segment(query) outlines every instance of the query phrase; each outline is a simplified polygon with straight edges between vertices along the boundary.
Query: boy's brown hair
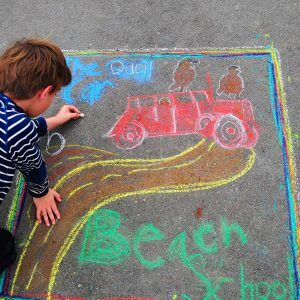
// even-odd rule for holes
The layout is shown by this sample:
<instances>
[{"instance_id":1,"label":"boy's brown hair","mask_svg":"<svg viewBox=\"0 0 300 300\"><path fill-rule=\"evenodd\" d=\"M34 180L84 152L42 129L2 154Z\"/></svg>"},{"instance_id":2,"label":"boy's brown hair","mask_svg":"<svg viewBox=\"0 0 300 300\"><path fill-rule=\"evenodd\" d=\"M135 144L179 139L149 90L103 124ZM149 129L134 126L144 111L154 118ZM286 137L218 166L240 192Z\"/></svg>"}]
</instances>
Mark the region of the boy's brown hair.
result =
<instances>
[{"instance_id":1,"label":"boy's brown hair","mask_svg":"<svg viewBox=\"0 0 300 300\"><path fill-rule=\"evenodd\" d=\"M65 57L59 47L49 40L38 38L25 38L17 41L4 51L4 52L0 57L0 91L9 93L17 99L27 99L32 97L40 90L48 86L52 85L52 93L57 92L60 88L69 84L72 78L71 73L66 63Z\"/></svg>"}]
</instances>

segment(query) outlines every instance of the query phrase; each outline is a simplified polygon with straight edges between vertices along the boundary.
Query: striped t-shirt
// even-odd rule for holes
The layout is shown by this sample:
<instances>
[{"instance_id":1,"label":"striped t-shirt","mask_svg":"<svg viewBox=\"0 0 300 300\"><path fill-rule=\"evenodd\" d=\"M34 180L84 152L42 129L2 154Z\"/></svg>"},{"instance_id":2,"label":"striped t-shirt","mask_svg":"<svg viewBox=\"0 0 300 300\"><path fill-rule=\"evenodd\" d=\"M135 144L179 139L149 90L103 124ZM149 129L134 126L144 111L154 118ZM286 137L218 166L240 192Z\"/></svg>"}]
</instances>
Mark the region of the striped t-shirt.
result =
<instances>
[{"instance_id":1,"label":"striped t-shirt","mask_svg":"<svg viewBox=\"0 0 300 300\"><path fill-rule=\"evenodd\" d=\"M19 107L7 96L0 92L0 198L1 204L9 190L13 180L14 174L16 169L20 171L23 175L27 184L29 194L35 197L42 197L48 193L48 181L46 165L42 157L41 150L38 144L39 137L47 133L47 127L46 120L42 117L35 119L29 118L23 110Z\"/></svg>"}]
</instances>

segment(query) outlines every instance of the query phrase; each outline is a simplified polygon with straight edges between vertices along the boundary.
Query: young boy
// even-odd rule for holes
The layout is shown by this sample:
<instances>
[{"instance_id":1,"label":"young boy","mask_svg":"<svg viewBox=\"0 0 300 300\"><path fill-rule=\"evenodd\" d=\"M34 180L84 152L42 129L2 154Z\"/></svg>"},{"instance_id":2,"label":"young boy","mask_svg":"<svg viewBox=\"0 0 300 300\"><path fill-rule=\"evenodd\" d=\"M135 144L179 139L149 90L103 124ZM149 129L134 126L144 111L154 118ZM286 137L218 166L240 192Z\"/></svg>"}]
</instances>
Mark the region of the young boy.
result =
<instances>
[{"instance_id":1,"label":"young boy","mask_svg":"<svg viewBox=\"0 0 300 300\"><path fill-rule=\"evenodd\" d=\"M23 39L16 42L4 51L0 58L0 190L0 201L3 201L11 186L16 168L21 171L27 184L28 192L33 198L36 209L36 216L39 223L42 223L42 218L48 227L61 217L56 205L56 201L61 202L61 197L57 192L49 187L46 165L42 157L41 150L38 144L40 136L44 135L50 130L80 116L80 111L74 106L64 105L55 116L47 119L38 116L49 108L56 94L62 87L68 85L71 81L71 74L63 54L55 44L45 39ZM0 229L0 272L14 261L16 255L14 247L14 239L8 231Z\"/></svg>"}]
</instances>

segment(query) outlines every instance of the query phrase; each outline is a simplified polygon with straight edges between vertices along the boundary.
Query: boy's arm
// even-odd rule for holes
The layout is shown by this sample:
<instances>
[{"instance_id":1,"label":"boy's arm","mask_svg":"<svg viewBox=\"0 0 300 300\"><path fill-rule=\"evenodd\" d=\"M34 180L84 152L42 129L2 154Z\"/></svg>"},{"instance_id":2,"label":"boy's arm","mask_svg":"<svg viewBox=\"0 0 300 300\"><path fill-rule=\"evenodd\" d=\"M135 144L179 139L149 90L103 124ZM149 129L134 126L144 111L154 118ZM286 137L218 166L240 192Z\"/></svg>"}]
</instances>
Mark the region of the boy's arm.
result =
<instances>
[{"instance_id":1,"label":"boy's arm","mask_svg":"<svg viewBox=\"0 0 300 300\"><path fill-rule=\"evenodd\" d=\"M47 126L49 131L63 124L72 119L76 119L81 116L81 112L75 106L69 105L64 105L56 115L52 117L46 119Z\"/></svg>"},{"instance_id":2,"label":"boy's arm","mask_svg":"<svg viewBox=\"0 0 300 300\"><path fill-rule=\"evenodd\" d=\"M56 201L61 202L61 198L59 194L54 190L49 188L46 166L40 154L37 156L40 156L42 161L40 167L36 166L29 169L27 166L19 166L22 173L23 174L28 187L28 193L33 197L33 201L36 207L36 216L39 223L41 224L43 218L47 226L50 226L50 222L55 225L56 219L60 219L60 214L58 210L56 205Z\"/></svg>"},{"instance_id":3,"label":"boy's arm","mask_svg":"<svg viewBox=\"0 0 300 300\"><path fill-rule=\"evenodd\" d=\"M63 124L72 119L76 119L82 115L78 109L74 106L70 105L64 105L56 115L52 117L45 119L43 117L39 117L31 120L33 121L39 136L42 136L46 134L49 129L49 131Z\"/></svg>"},{"instance_id":4,"label":"boy's arm","mask_svg":"<svg viewBox=\"0 0 300 300\"><path fill-rule=\"evenodd\" d=\"M53 213L54 213L58 219L60 216L56 206L55 200L60 201L60 196L53 190L49 189L47 171L45 163L42 157L41 150L38 145L39 139L36 123L28 118L23 118L8 127L8 147L11 159L17 169L24 175L28 188L28 193L32 196L37 208L37 218L41 224L41 214L48 226L50 225L49 220L50 219L54 225L55 221Z\"/></svg>"},{"instance_id":5,"label":"boy's arm","mask_svg":"<svg viewBox=\"0 0 300 300\"><path fill-rule=\"evenodd\" d=\"M58 210L56 205L56 201L61 202L61 196L54 190L49 188L46 166L42 158L41 157L42 161L40 167L28 169L25 165L22 170L20 167L20 170L24 176L26 182L28 186L28 193L33 197L33 201L36 207L36 216L39 223L41 224L43 218L47 226L50 226L50 222L55 225L56 219L60 219L60 214Z\"/></svg>"},{"instance_id":6,"label":"boy's arm","mask_svg":"<svg viewBox=\"0 0 300 300\"><path fill-rule=\"evenodd\" d=\"M37 127L37 120L32 120L26 117L21 118L8 127L8 144L10 157L16 168L21 171L24 176L28 186L28 192L34 197L41 197L48 193L48 181L46 165L42 157L41 150L38 144L40 134L47 132L46 122L40 117L41 123L45 125Z\"/></svg>"},{"instance_id":7,"label":"boy's arm","mask_svg":"<svg viewBox=\"0 0 300 300\"><path fill-rule=\"evenodd\" d=\"M32 121L34 125L39 136L44 136L47 132L48 131L47 127L47 123L44 117L37 117L39 118L32 119Z\"/></svg>"}]
</instances>

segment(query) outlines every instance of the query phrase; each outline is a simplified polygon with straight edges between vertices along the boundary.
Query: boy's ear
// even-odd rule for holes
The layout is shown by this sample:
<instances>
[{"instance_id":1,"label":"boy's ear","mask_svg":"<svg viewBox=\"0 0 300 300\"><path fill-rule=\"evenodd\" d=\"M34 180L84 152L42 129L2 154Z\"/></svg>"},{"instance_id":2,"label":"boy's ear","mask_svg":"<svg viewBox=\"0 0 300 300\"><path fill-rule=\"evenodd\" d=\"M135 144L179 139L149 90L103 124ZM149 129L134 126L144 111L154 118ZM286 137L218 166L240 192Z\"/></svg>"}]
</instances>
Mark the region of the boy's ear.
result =
<instances>
[{"instance_id":1,"label":"boy's ear","mask_svg":"<svg viewBox=\"0 0 300 300\"><path fill-rule=\"evenodd\" d=\"M53 86L51 85L48 86L40 90L40 94L39 92L40 95L39 95L41 99L42 99L50 94L53 88Z\"/></svg>"}]
</instances>

